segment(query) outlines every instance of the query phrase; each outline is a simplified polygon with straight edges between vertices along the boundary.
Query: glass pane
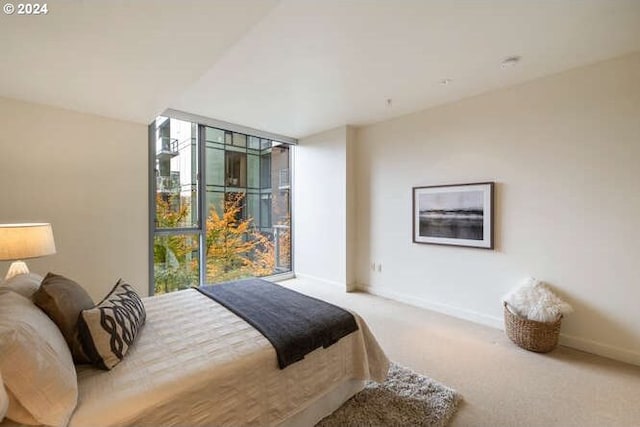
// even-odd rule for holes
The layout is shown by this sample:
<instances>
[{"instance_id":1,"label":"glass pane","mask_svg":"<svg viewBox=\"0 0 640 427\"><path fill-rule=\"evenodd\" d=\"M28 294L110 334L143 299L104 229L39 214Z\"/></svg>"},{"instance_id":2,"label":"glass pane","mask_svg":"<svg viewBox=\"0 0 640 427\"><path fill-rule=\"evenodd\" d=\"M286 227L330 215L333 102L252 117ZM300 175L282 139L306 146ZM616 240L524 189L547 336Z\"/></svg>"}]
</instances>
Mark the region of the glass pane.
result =
<instances>
[{"instance_id":1,"label":"glass pane","mask_svg":"<svg viewBox=\"0 0 640 427\"><path fill-rule=\"evenodd\" d=\"M271 154L269 153L261 156L260 165L260 188L265 189L271 189Z\"/></svg>"},{"instance_id":2,"label":"glass pane","mask_svg":"<svg viewBox=\"0 0 640 427\"><path fill-rule=\"evenodd\" d=\"M233 151L226 151L226 185L232 187L246 187L247 169L247 154Z\"/></svg>"},{"instance_id":3,"label":"glass pane","mask_svg":"<svg viewBox=\"0 0 640 427\"><path fill-rule=\"evenodd\" d=\"M199 234L181 234L179 235L154 235L154 275L155 281L154 294L166 293L199 285Z\"/></svg>"},{"instance_id":4,"label":"glass pane","mask_svg":"<svg viewBox=\"0 0 640 427\"><path fill-rule=\"evenodd\" d=\"M261 220L260 225L261 229L267 229L271 227L271 211L272 207L271 198L271 193L262 194L260 198L260 211L261 215L260 216Z\"/></svg>"},{"instance_id":5,"label":"glass pane","mask_svg":"<svg viewBox=\"0 0 640 427\"><path fill-rule=\"evenodd\" d=\"M209 127L205 127L205 140L208 142L213 142L217 143L224 144L225 140L225 132L222 130Z\"/></svg>"},{"instance_id":6,"label":"glass pane","mask_svg":"<svg viewBox=\"0 0 640 427\"><path fill-rule=\"evenodd\" d=\"M284 272L291 271L291 231L290 220L288 216L286 216L274 224L274 233L275 253L276 263L275 268L277 272Z\"/></svg>"},{"instance_id":7,"label":"glass pane","mask_svg":"<svg viewBox=\"0 0 640 427\"><path fill-rule=\"evenodd\" d=\"M259 188L260 184L260 161L258 156L252 155L247 155L248 171L248 187L253 188Z\"/></svg>"},{"instance_id":8,"label":"glass pane","mask_svg":"<svg viewBox=\"0 0 640 427\"><path fill-rule=\"evenodd\" d=\"M239 147L231 145L232 146L226 146L223 148L227 151L232 151L236 152L243 153L243 154L247 152L247 149L243 147Z\"/></svg>"},{"instance_id":9,"label":"glass pane","mask_svg":"<svg viewBox=\"0 0 640 427\"><path fill-rule=\"evenodd\" d=\"M234 212L232 216L234 221L238 224L246 220L246 193L242 190L238 191L227 191L224 196L225 202L224 211L227 216L230 212Z\"/></svg>"},{"instance_id":10,"label":"glass pane","mask_svg":"<svg viewBox=\"0 0 640 427\"><path fill-rule=\"evenodd\" d=\"M260 195L257 193L249 193L247 196L246 209L247 215L247 219L251 220L251 226L259 226L260 210Z\"/></svg>"},{"instance_id":11,"label":"glass pane","mask_svg":"<svg viewBox=\"0 0 640 427\"><path fill-rule=\"evenodd\" d=\"M279 190L289 189L290 185L289 160L289 147L285 145L280 145L273 148L271 154L271 172L272 186L275 181Z\"/></svg>"},{"instance_id":12,"label":"glass pane","mask_svg":"<svg viewBox=\"0 0 640 427\"><path fill-rule=\"evenodd\" d=\"M193 123L160 116L156 121L155 183L156 191L156 228L187 228L198 227L198 189L197 178L198 172L197 129Z\"/></svg>"},{"instance_id":13,"label":"glass pane","mask_svg":"<svg viewBox=\"0 0 640 427\"><path fill-rule=\"evenodd\" d=\"M243 134L233 133L233 145L241 147L246 147L247 145L247 139L246 135Z\"/></svg>"},{"instance_id":14,"label":"glass pane","mask_svg":"<svg viewBox=\"0 0 640 427\"><path fill-rule=\"evenodd\" d=\"M283 272L291 270L291 224L290 201L290 150L289 146L282 144L274 143L271 155L272 184L273 184L271 203L271 218L274 236L273 236L275 248L275 268L276 272Z\"/></svg>"},{"instance_id":15,"label":"glass pane","mask_svg":"<svg viewBox=\"0 0 640 427\"><path fill-rule=\"evenodd\" d=\"M226 132L225 136L224 157L224 187L219 186L219 175L213 176L209 171L219 168L220 154L213 149L206 150L207 175L206 180L208 212L205 225L205 246L206 272L205 283L215 283L247 277L260 277L291 270L291 260L289 188L289 147L266 139Z\"/></svg>"},{"instance_id":16,"label":"glass pane","mask_svg":"<svg viewBox=\"0 0 640 427\"><path fill-rule=\"evenodd\" d=\"M206 147L206 157L207 161L206 168L206 185L218 185L222 186L226 184L224 182L225 170L225 151L223 150Z\"/></svg>"},{"instance_id":17,"label":"glass pane","mask_svg":"<svg viewBox=\"0 0 640 427\"><path fill-rule=\"evenodd\" d=\"M207 192L206 196L207 202L207 220L211 219L213 215L212 209L216 210L216 215L221 216L224 208L223 204L224 196L224 192Z\"/></svg>"},{"instance_id":18,"label":"glass pane","mask_svg":"<svg viewBox=\"0 0 640 427\"><path fill-rule=\"evenodd\" d=\"M251 136L249 137L249 141L248 148L250 149L259 150L260 148L260 139L257 137Z\"/></svg>"},{"instance_id":19,"label":"glass pane","mask_svg":"<svg viewBox=\"0 0 640 427\"><path fill-rule=\"evenodd\" d=\"M206 223L206 283L215 283L247 277L262 276L267 271L272 271L274 259L272 246L251 226L251 221L246 218L249 214L253 202L246 200L246 193L236 192L226 192L224 196L224 206L219 209L212 209ZM220 214L219 210L224 210L224 214ZM253 200L254 194L248 199Z\"/></svg>"}]
</instances>

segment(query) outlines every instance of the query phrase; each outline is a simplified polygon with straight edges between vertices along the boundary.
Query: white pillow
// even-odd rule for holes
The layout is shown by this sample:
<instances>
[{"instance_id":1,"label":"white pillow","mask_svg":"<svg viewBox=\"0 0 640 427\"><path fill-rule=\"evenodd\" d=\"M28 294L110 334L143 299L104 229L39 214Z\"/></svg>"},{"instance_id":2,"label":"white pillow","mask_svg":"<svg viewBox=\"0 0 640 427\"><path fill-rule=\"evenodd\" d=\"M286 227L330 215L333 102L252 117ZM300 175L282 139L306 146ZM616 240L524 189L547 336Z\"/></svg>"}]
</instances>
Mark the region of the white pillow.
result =
<instances>
[{"instance_id":1,"label":"white pillow","mask_svg":"<svg viewBox=\"0 0 640 427\"><path fill-rule=\"evenodd\" d=\"M4 418L7 412L9 402L8 398L2 379L1 372L0 375L0 420L1 422Z\"/></svg>"},{"instance_id":2,"label":"white pillow","mask_svg":"<svg viewBox=\"0 0 640 427\"><path fill-rule=\"evenodd\" d=\"M9 289L22 295L27 298L32 299L33 294L38 290L43 279L43 277L34 273L27 274L20 274L13 277L8 280L5 280L0 283L0 289Z\"/></svg>"},{"instance_id":3,"label":"white pillow","mask_svg":"<svg viewBox=\"0 0 640 427\"><path fill-rule=\"evenodd\" d=\"M77 403L78 390L76 373L69 349L61 333L54 323L36 306L28 299L15 292L0 291L0 369L9 399L9 404L6 417L16 422L54 426L66 425Z\"/></svg>"}]
</instances>

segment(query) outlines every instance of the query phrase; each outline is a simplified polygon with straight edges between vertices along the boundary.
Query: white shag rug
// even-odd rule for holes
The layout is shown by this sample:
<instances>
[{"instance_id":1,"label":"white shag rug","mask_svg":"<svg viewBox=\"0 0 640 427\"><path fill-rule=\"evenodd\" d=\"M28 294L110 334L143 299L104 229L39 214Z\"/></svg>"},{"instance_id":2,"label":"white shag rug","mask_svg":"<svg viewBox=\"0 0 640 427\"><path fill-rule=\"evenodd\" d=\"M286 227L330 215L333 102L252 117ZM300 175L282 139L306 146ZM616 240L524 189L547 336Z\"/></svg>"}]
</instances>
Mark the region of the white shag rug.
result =
<instances>
[{"instance_id":1,"label":"white shag rug","mask_svg":"<svg viewBox=\"0 0 640 427\"><path fill-rule=\"evenodd\" d=\"M333 413L319 422L315 427L370 426L429 426L441 427L446 426L457 409L461 397L455 390L402 366L392 363L388 376L384 383L368 382L365 388L354 396Z\"/></svg>"}]
</instances>

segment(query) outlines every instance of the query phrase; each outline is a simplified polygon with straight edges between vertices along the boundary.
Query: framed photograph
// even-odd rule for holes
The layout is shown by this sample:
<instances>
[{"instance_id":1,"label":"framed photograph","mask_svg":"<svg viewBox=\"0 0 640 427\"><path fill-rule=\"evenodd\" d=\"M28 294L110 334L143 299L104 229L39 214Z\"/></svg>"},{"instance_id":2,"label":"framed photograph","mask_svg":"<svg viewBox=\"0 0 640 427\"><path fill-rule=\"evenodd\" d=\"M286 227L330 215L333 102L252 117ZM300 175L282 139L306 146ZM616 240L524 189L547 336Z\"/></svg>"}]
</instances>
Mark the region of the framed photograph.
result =
<instances>
[{"instance_id":1,"label":"framed photograph","mask_svg":"<svg viewBox=\"0 0 640 427\"><path fill-rule=\"evenodd\" d=\"M413 242L420 243L450 245L493 249L493 226L494 186L493 182L465 184L413 187Z\"/></svg>"}]
</instances>

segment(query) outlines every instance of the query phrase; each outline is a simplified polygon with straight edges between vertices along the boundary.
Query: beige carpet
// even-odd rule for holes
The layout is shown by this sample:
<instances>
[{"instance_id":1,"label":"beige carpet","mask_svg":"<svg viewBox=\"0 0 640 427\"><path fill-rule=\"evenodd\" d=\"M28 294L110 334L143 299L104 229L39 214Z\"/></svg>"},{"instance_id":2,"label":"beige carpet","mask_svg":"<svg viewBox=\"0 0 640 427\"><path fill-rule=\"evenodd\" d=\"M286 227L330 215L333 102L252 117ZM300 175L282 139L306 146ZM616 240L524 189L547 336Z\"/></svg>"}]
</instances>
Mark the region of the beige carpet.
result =
<instances>
[{"instance_id":1,"label":"beige carpet","mask_svg":"<svg viewBox=\"0 0 640 427\"><path fill-rule=\"evenodd\" d=\"M608 426L640 426L640 367L625 364L567 348L561 347L546 355L528 352L513 345L502 331L363 293L346 293L334 286L306 279L295 279L281 283L296 290L355 310L364 317L390 359L456 389L464 398L450 426Z\"/></svg>"}]
</instances>

